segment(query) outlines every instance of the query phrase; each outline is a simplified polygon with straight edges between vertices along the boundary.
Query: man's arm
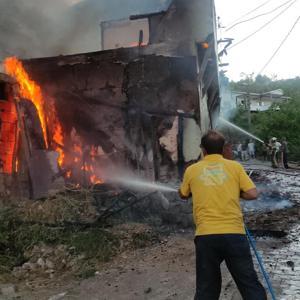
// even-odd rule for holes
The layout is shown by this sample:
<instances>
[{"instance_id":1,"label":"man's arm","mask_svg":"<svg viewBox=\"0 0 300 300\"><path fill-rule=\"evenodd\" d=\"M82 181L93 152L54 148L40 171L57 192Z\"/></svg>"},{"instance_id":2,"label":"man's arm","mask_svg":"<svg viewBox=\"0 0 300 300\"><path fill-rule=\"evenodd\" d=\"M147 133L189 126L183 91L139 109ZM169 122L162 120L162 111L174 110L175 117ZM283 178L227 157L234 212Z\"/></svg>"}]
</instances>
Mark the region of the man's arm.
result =
<instances>
[{"instance_id":1,"label":"man's arm","mask_svg":"<svg viewBox=\"0 0 300 300\"><path fill-rule=\"evenodd\" d=\"M189 181L189 169L186 169L184 173L183 180L181 185L178 191L180 197L185 200L189 198L191 195L191 191Z\"/></svg>"},{"instance_id":2,"label":"man's arm","mask_svg":"<svg viewBox=\"0 0 300 300\"><path fill-rule=\"evenodd\" d=\"M247 174L242 166L239 167L241 167L240 172L240 197L245 200L253 200L257 199L258 195L258 193L257 189L255 185L251 179Z\"/></svg>"},{"instance_id":3,"label":"man's arm","mask_svg":"<svg viewBox=\"0 0 300 300\"><path fill-rule=\"evenodd\" d=\"M256 188L252 188L252 189L245 191L246 192L241 191L240 196L242 199L247 200L253 200L257 199L257 198L259 194L258 190Z\"/></svg>"}]
</instances>

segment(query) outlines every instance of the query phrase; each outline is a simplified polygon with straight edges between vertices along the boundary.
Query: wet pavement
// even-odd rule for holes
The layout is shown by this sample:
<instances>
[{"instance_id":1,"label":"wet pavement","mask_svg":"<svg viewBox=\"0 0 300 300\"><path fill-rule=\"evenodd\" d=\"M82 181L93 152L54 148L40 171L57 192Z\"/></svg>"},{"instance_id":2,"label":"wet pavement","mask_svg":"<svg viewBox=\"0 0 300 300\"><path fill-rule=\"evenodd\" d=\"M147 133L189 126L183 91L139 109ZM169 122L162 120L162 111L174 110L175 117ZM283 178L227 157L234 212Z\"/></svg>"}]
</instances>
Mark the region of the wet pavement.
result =
<instances>
[{"instance_id":1,"label":"wet pavement","mask_svg":"<svg viewBox=\"0 0 300 300\"><path fill-rule=\"evenodd\" d=\"M283 233L276 238L266 237L256 238L257 242L257 248L263 259L265 268L271 280L276 295L276 299L289 300L300 300L300 247L299 234L300 224L299 220L300 208L300 172L296 170L274 170L261 166L255 169L258 181L259 183L259 176L262 176L264 186L267 186L269 192L266 199L262 200L265 204L262 206L257 205L255 209L250 213L246 213L246 221L252 229L265 231L266 236L270 231L271 235L275 233ZM223 299L234 299L231 294ZM255 257L254 259L257 270L259 270ZM255 168L252 164L251 169ZM269 300L271 298L269 293Z\"/></svg>"}]
</instances>

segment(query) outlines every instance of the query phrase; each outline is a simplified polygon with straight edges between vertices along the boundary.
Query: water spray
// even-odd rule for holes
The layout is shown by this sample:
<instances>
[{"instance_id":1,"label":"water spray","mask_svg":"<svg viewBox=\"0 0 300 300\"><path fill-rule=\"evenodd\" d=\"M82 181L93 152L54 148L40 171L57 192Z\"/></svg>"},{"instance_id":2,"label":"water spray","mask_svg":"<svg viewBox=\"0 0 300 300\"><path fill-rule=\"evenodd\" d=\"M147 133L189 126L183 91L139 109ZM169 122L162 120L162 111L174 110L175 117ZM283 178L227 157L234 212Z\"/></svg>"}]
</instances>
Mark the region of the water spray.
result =
<instances>
[{"instance_id":1,"label":"water spray","mask_svg":"<svg viewBox=\"0 0 300 300\"><path fill-rule=\"evenodd\" d=\"M258 141L263 144L264 144L264 141L252 134L245 130L230 122L221 117L219 117L219 121L220 121L225 124L241 132Z\"/></svg>"},{"instance_id":2,"label":"water spray","mask_svg":"<svg viewBox=\"0 0 300 300\"><path fill-rule=\"evenodd\" d=\"M150 195L156 193L157 198L160 202L162 206L165 210L168 210L170 205L169 201L164 195L162 192L177 192L178 188L173 187L159 183L152 182L132 177L124 176L120 177L119 175L118 177L114 176L114 177L109 179L110 182L120 184L118 185L137 190L148 191L151 193L147 195ZM143 197L136 201L138 202L143 199L145 198Z\"/></svg>"},{"instance_id":3,"label":"water spray","mask_svg":"<svg viewBox=\"0 0 300 300\"><path fill-rule=\"evenodd\" d=\"M152 182L135 178L130 178L123 176L125 177L115 177L108 180L112 182L120 184L121 185L133 188L138 190L142 189L145 190L154 190L164 192L177 192L179 188L172 187L159 183Z\"/></svg>"}]
</instances>

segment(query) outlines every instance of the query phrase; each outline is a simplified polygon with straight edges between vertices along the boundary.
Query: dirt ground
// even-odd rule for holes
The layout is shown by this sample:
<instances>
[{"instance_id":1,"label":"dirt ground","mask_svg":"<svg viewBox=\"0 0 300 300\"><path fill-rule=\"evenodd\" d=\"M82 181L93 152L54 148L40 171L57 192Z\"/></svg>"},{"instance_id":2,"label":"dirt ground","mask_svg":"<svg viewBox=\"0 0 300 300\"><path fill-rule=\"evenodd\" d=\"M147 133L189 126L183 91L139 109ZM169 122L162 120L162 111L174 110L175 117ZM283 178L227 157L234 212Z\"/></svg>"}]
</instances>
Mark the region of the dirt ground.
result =
<instances>
[{"instance_id":1,"label":"dirt ground","mask_svg":"<svg viewBox=\"0 0 300 300\"><path fill-rule=\"evenodd\" d=\"M194 268L195 262L193 238L192 233L172 235L162 241L158 244L151 247L123 253L111 263L104 266L102 270L97 272L94 277L81 281L63 281L57 282L53 281L50 287L44 287L35 283L35 287L31 291L26 283L21 289L19 295L23 300L63 299L116 300L132 300L151 299L155 300L180 299L193 299L195 280ZM224 269L222 299L240 299L234 288L228 295L228 288L233 284L227 273Z\"/></svg>"},{"instance_id":2,"label":"dirt ground","mask_svg":"<svg viewBox=\"0 0 300 300\"><path fill-rule=\"evenodd\" d=\"M81 281L71 280L67 278L45 282L35 282L35 287L29 288L29 283L19 286L20 290L17 294L18 298L0 298L0 299L49 300L67 299L78 300L88 299L93 300L173 300L193 299L195 280L195 274L194 270L195 262L193 236L191 232L170 235L158 244L134 251L125 252L96 272L95 276ZM296 272L285 263L295 257L295 251L300 251L299 245L292 244L284 245L279 239L263 238L258 241L257 247L264 258L266 266L274 286L278 299L288 299L293 300L300 299L299 265L294 261L296 265ZM241 298L232 279L226 268L222 264L223 286L220 300L237 300ZM288 285L294 278L294 285Z\"/></svg>"}]
</instances>

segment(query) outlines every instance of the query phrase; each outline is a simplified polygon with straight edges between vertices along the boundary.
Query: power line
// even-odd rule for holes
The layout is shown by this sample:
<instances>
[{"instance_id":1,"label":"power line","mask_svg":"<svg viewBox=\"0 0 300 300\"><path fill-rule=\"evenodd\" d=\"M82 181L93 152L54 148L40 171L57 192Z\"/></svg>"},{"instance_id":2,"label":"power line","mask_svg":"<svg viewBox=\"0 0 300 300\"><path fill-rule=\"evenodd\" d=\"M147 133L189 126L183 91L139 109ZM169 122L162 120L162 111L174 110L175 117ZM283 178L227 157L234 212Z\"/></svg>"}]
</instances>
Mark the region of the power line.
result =
<instances>
[{"instance_id":1,"label":"power line","mask_svg":"<svg viewBox=\"0 0 300 300\"><path fill-rule=\"evenodd\" d=\"M286 11L295 3L298 1L296 0L293 1L293 2L281 11L270 20L266 23L260 27L252 33L247 36L235 44L234 44L229 48L227 49L229 50L233 48L247 40L260 31L264 28L271 23L280 16Z\"/></svg>"},{"instance_id":2,"label":"power line","mask_svg":"<svg viewBox=\"0 0 300 300\"><path fill-rule=\"evenodd\" d=\"M300 18L300 16L299 15L291 28L287 34L281 42L280 44L272 55L263 67L258 74L261 74L273 59L276 55L280 49L286 41L296 26Z\"/></svg>"},{"instance_id":3,"label":"power line","mask_svg":"<svg viewBox=\"0 0 300 300\"><path fill-rule=\"evenodd\" d=\"M287 1L279 6L278 6L273 9L269 11L255 16L245 20L235 23L224 31L228 31L230 30L236 26L240 24L245 23L249 21L251 21L262 16L264 16L272 13L284 6L294 0L289 0Z\"/></svg>"},{"instance_id":4,"label":"power line","mask_svg":"<svg viewBox=\"0 0 300 300\"><path fill-rule=\"evenodd\" d=\"M262 4L248 12L240 17L236 19L230 24L227 26L231 26L231 24L232 24L239 21L245 17L249 15L254 12L268 3L272 1L273 0L270 0L266 1Z\"/></svg>"}]
</instances>

